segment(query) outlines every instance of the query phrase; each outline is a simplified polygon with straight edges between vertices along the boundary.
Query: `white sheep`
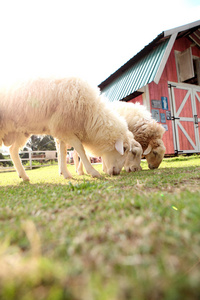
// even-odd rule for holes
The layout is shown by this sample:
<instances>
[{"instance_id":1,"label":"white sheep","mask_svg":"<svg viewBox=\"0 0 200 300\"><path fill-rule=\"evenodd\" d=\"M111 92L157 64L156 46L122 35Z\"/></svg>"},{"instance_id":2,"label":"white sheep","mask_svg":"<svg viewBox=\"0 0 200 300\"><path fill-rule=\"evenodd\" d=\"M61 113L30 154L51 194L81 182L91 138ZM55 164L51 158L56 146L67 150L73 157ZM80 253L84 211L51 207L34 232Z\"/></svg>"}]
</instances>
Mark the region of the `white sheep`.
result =
<instances>
[{"instance_id":1,"label":"white sheep","mask_svg":"<svg viewBox=\"0 0 200 300\"><path fill-rule=\"evenodd\" d=\"M71 178L71 175L66 166L66 152L65 144L69 144L73 146L79 154L87 172L94 177L100 177L100 174L92 166L88 160L85 153L84 147L91 153L96 156L100 156L104 159L106 173L111 174L119 174L124 164L128 152L135 147L135 141L132 134L128 129L126 121L115 112L111 111L105 101L100 97L98 89L94 89L86 82L78 78L69 78L65 79L41 79L33 80L14 86L9 89L4 89L0 90L0 145L10 146L10 154L19 176L24 180L30 180L25 172L18 154L19 148L23 146L32 134L48 134L59 140L60 172L66 178Z\"/></svg>"},{"instance_id":2,"label":"white sheep","mask_svg":"<svg viewBox=\"0 0 200 300\"><path fill-rule=\"evenodd\" d=\"M115 101L109 104L111 110L118 112L120 116L124 117L127 122L129 130L132 132L136 141L139 142L143 150L143 154L146 158L150 169L158 168L163 159L166 149L162 140L163 135L165 131L162 125L156 122L152 117L150 112L146 108L146 107L137 103L134 104L130 102ZM141 170L139 163L139 152L137 151L134 153L129 152L125 161L124 168L127 172ZM77 158L75 152L75 161L76 169L78 174L84 174L81 162L78 164ZM136 144L135 147L136 150Z\"/></svg>"},{"instance_id":3,"label":"white sheep","mask_svg":"<svg viewBox=\"0 0 200 300\"><path fill-rule=\"evenodd\" d=\"M162 140L163 135L165 131L162 125L156 122L152 117L150 112L146 108L146 107L137 103L134 104L130 102L128 103L120 101L115 101L117 102L112 102L113 111L117 111L120 115L124 117L127 122L129 130L133 133L135 140L140 143L143 149L143 154L146 158L150 169L158 168L163 159L166 149ZM129 154L126 159L124 168L128 170L132 156Z\"/></svg>"}]
</instances>

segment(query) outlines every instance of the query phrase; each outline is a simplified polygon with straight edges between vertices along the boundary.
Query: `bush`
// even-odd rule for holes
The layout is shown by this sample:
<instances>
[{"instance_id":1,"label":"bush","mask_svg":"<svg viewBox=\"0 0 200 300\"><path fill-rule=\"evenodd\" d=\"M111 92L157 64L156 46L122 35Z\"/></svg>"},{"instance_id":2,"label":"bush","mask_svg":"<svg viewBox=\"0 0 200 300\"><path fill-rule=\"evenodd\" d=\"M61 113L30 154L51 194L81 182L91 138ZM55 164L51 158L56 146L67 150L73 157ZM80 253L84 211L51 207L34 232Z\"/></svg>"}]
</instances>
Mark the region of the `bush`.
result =
<instances>
[{"instance_id":1,"label":"bush","mask_svg":"<svg viewBox=\"0 0 200 300\"><path fill-rule=\"evenodd\" d=\"M0 166L7 167L8 166L12 166L13 165L11 161L0 161ZM5 158L1 152L0 154L0 159L6 159L6 156Z\"/></svg>"}]
</instances>

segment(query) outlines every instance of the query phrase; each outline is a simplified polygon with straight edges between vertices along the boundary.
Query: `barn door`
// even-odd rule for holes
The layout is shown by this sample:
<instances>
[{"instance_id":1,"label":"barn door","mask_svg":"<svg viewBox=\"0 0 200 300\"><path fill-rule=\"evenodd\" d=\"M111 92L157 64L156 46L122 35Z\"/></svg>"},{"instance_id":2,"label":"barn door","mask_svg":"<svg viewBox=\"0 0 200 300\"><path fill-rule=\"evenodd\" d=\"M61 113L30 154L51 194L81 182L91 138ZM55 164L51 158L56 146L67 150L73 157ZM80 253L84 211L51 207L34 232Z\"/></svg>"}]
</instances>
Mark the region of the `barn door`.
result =
<instances>
[{"instance_id":1,"label":"barn door","mask_svg":"<svg viewBox=\"0 0 200 300\"><path fill-rule=\"evenodd\" d=\"M189 153L200 152L200 130L199 126L200 120L200 87L196 86L187 85L181 84L183 85L170 85L171 90L172 108L172 115L173 115L172 119L174 122L174 133L175 137L174 141L175 141L176 152L181 153Z\"/></svg>"},{"instance_id":2,"label":"barn door","mask_svg":"<svg viewBox=\"0 0 200 300\"><path fill-rule=\"evenodd\" d=\"M193 90L194 94L194 100L196 109L195 122L195 126L197 131L198 139L198 152L200 152L200 87L198 88L197 88Z\"/></svg>"}]
</instances>

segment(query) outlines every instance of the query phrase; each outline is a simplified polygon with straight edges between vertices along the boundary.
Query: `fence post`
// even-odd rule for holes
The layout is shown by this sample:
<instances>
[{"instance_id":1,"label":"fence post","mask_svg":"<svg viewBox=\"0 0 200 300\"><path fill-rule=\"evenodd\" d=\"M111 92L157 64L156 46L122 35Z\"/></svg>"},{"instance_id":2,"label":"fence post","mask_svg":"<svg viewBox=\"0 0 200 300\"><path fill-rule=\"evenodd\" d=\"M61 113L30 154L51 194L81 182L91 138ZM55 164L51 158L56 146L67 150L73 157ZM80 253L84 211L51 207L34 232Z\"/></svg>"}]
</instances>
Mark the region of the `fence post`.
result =
<instances>
[{"instance_id":1,"label":"fence post","mask_svg":"<svg viewBox=\"0 0 200 300\"><path fill-rule=\"evenodd\" d=\"M29 159L30 169L32 169L32 151L29 150Z\"/></svg>"}]
</instances>

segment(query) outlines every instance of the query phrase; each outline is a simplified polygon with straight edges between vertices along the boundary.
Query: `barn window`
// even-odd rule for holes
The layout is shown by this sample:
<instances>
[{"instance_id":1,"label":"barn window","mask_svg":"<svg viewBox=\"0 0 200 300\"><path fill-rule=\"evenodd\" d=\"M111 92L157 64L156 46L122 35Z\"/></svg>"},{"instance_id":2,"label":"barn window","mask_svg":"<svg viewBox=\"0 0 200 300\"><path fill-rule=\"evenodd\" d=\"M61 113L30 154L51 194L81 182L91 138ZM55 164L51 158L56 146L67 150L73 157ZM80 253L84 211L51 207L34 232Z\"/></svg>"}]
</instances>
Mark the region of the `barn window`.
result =
<instances>
[{"instance_id":1,"label":"barn window","mask_svg":"<svg viewBox=\"0 0 200 300\"><path fill-rule=\"evenodd\" d=\"M200 66L199 62L200 62L199 58L196 58L192 56L192 52L191 47L182 52L177 52L176 55L176 61L177 69L178 81L192 84L200 85L200 77L199 70Z\"/></svg>"}]
</instances>

